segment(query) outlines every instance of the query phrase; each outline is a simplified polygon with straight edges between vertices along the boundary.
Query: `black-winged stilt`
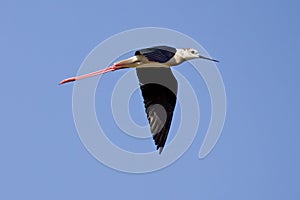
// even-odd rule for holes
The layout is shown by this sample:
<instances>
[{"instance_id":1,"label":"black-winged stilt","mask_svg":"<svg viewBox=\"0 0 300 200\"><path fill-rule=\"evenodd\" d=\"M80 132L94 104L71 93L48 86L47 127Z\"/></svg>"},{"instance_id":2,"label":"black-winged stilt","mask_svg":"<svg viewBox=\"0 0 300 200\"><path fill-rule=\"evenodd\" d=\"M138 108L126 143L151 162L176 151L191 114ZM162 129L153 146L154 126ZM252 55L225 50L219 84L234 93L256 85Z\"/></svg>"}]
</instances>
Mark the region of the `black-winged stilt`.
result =
<instances>
[{"instance_id":1,"label":"black-winged stilt","mask_svg":"<svg viewBox=\"0 0 300 200\"><path fill-rule=\"evenodd\" d=\"M127 68L136 68L137 75L140 83L140 87L144 101L146 112L152 134L159 153L161 153L165 145L169 131L176 102L177 88L177 82L170 68L172 66L178 65L185 61L199 58L217 62L219 61L202 56L194 48L188 48L178 49L167 46L154 46L156 47L147 48L136 51L134 56L124 60L115 63L111 66L101 70L87 74L69 78L59 82L62 84L82 79L117 70Z\"/></svg>"}]
</instances>

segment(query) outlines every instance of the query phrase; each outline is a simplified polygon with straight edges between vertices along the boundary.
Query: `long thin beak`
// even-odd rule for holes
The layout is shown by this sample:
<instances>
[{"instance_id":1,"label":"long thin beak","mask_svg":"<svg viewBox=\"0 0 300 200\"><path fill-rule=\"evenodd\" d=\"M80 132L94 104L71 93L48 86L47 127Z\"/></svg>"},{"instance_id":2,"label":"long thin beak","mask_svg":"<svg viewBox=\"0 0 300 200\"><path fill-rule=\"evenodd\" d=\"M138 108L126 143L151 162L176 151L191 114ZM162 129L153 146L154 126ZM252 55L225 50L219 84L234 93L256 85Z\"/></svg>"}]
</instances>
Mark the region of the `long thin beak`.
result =
<instances>
[{"instance_id":1,"label":"long thin beak","mask_svg":"<svg viewBox=\"0 0 300 200\"><path fill-rule=\"evenodd\" d=\"M199 58L209 60L214 62L218 62L220 61L210 58L199 55Z\"/></svg>"},{"instance_id":2,"label":"long thin beak","mask_svg":"<svg viewBox=\"0 0 300 200\"><path fill-rule=\"evenodd\" d=\"M114 65L109 67L108 67L104 69L100 70L90 73L83 75L78 76L69 78L63 80L58 84L64 84L70 82L72 82L78 80L87 78L95 76L108 72L113 71L118 69L120 68L118 68Z\"/></svg>"}]
</instances>

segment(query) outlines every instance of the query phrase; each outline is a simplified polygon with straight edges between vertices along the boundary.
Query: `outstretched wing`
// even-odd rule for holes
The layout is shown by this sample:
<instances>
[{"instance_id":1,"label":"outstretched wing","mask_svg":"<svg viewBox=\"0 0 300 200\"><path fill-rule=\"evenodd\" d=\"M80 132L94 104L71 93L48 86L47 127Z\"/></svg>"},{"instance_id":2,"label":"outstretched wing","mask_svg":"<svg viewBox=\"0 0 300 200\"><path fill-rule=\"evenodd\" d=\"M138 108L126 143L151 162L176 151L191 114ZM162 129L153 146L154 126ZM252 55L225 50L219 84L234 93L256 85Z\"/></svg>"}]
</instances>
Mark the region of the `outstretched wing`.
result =
<instances>
[{"instance_id":1,"label":"outstretched wing","mask_svg":"<svg viewBox=\"0 0 300 200\"><path fill-rule=\"evenodd\" d=\"M177 50L175 50L177 49L172 47L166 46L156 46L154 47L148 48L136 51L135 54L136 55L142 55L144 56L150 61L162 63L164 63L170 60L175 54Z\"/></svg>"},{"instance_id":2,"label":"outstretched wing","mask_svg":"<svg viewBox=\"0 0 300 200\"><path fill-rule=\"evenodd\" d=\"M159 153L161 153L166 142L169 131L171 124L173 113L176 103L176 98L178 86L177 82L170 68L149 67L151 68L136 68L137 75L140 83L140 88L144 99L144 103L148 119L155 144L159 150Z\"/></svg>"}]
</instances>

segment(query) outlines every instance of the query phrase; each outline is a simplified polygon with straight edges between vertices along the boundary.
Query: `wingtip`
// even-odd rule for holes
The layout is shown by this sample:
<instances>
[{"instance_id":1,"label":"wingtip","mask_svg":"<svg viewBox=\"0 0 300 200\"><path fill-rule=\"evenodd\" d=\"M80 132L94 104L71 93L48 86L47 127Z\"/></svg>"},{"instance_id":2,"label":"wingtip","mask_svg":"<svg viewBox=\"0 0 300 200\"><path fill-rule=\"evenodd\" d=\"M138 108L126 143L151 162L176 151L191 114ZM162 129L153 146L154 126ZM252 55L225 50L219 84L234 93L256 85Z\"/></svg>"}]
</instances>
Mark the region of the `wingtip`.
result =
<instances>
[{"instance_id":1,"label":"wingtip","mask_svg":"<svg viewBox=\"0 0 300 200\"><path fill-rule=\"evenodd\" d=\"M160 156L163 150L163 147L159 147L159 154Z\"/></svg>"}]
</instances>

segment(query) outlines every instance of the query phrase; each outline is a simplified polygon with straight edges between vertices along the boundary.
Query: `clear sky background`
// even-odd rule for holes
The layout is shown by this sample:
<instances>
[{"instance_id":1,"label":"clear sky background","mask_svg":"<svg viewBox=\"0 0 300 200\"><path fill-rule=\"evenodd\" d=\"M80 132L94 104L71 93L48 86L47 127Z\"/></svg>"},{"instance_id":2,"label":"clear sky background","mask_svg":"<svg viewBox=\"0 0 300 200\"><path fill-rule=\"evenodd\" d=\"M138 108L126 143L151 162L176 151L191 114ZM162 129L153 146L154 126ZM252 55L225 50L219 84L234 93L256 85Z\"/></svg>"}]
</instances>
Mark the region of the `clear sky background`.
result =
<instances>
[{"instance_id":1,"label":"clear sky background","mask_svg":"<svg viewBox=\"0 0 300 200\"><path fill-rule=\"evenodd\" d=\"M1 86L0 199L214 199L299 199L300 163L300 134L299 55L300 51L299 2L295 0L281 1L177 1L63 1L23 1L3 0L0 4L1 35L0 39L1 71ZM58 86L58 82L65 78L75 75L80 65L89 52L102 41L114 34L128 29L147 26L155 26L169 28L185 33L195 39L214 57L221 61L218 67L222 75L226 89L228 104L226 121L220 140L209 156L202 160L198 160L198 153L209 118L209 98L203 82L199 77L199 98L203 97L204 102L201 106L204 121L194 142L187 152L172 165L162 170L146 174L127 174L110 169L99 162L88 153L79 138L72 118L72 85ZM187 64L177 70L189 77L191 67ZM116 72L105 76L107 83L115 77L121 76L124 72ZM134 108L131 104L132 116L138 123L145 124L136 117ZM118 145L128 146L127 140L118 140ZM132 100L140 104L138 92ZM149 148L155 147L149 139ZM142 109L137 115L144 115Z\"/></svg>"}]
</instances>

